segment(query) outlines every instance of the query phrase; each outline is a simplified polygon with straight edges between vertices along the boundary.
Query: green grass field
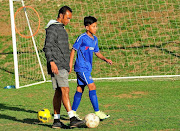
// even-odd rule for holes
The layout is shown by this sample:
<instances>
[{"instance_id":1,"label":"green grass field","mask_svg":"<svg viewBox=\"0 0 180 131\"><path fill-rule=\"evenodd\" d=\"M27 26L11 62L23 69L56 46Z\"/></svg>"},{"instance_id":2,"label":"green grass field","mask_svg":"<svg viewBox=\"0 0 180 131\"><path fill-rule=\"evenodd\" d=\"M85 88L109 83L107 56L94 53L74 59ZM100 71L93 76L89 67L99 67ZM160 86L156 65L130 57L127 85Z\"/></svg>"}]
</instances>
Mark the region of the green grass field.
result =
<instances>
[{"instance_id":1,"label":"green grass field","mask_svg":"<svg viewBox=\"0 0 180 131\"><path fill-rule=\"evenodd\" d=\"M108 119L100 122L99 126L95 129L83 128L75 128L72 130L87 130L118 131L145 131L149 130L154 131L173 131L180 130L179 122L180 118L180 100L179 96L180 92L180 83L179 79L173 79L151 79L135 80L103 81L96 81L97 90L100 109L110 115L112 116ZM46 131L53 130L51 127L53 120L47 123L43 124L33 124L37 122L37 113L40 109L47 108L53 113L52 103L53 91L50 83L45 83L43 84L25 88L19 89L5 89L1 88L0 91L1 102L0 103L0 130L12 131L21 130L37 130ZM88 90L86 87L80 106L78 110L79 115L83 118L87 114L93 112L93 109L90 102L88 95ZM64 107L62 107L61 118L64 123L68 125L69 123L68 117ZM70 97L71 101L72 101L76 86L76 82L70 82Z\"/></svg>"},{"instance_id":2,"label":"green grass field","mask_svg":"<svg viewBox=\"0 0 180 131\"><path fill-rule=\"evenodd\" d=\"M55 19L60 6L67 5L73 9L73 18L70 23L66 28L69 35L70 48L79 35L84 32L83 21L83 16L92 15L98 18L98 30L97 35L99 42L99 47L103 55L108 58L112 59L113 65L111 66L100 60L95 57L94 59L92 76L97 78L104 77L117 77L140 76L169 75L179 75L180 67L180 36L180 5L178 0L94 0L63 0L59 1L55 0L26 0L24 4L34 7L39 13L41 20L40 30L35 38L44 71L46 71L46 63L45 56L42 50L44 44L45 34L44 28L50 19ZM95 82L97 87L99 103L100 109L111 115L109 119L102 121L98 127L94 129L82 128L75 128L75 130L129 131L172 131L180 130L180 100L179 96L180 92L180 78L143 79L110 81L99 81ZM15 84L14 72L13 53L11 30L11 25L9 7L9 0L0 0L0 22L1 26L0 31L0 123L0 131L35 130L47 131L51 130L52 120L48 123L42 124L37 124L37 112L44 108L48 108L53 113L52 103L53 91L50 83L46 83L39 85L18 89L2 89L6 86ZM20 81L21 85L25 85L29 81L37 82L43 79L39 75L37 61L32 58L34 55L31 39L25 39L16 34L17 40L18 51L20 72ZM88 89L85 90L82 101L78 110L78 114L83 118L87 114L93 111L88 95ZM63 106L61 114L61 119L65 124L69 124L67 113ZM76 82L70 82L70 98L72 102L76 86ZM14 1L14 12L21 6L21 2ZM69 77L74 79L76 75L74 72ZM31 69L34 72L27 72ZM46 72L46 78L49 79ZM27 65L26 69L23 65Z\"/></svg>"}]
</instances>

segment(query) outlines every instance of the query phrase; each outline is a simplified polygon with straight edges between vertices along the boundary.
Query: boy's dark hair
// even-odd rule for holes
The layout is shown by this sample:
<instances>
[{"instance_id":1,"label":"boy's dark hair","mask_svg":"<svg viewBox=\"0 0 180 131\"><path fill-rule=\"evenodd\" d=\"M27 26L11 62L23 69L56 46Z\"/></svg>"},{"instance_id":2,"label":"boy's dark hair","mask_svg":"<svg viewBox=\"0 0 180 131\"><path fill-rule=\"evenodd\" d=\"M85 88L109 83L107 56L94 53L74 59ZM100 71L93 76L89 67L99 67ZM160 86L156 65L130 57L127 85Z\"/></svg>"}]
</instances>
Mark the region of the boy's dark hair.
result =
<instances>
[{"instance_id":1,"label":"boy's dark hair","mask_svg":"<svg viewBox=\"0 0 180 131\"><path fill-rule=\"evenodd\" d=\"M95 17L91 16L88 16L84 18L84 26L87 26L92 24L98 21L97 20Z\"/></svg>"},{"instance_id":2,"label":"boy's dark hair","mask_svg":"<svg viewBox=\"0 0 180 131\"><path fill-rule=\"evenodd\" d=\"M58 19L60 14L61 14L65 15L67 10L71 12L72 14L72 9L71 8L67 6L64 6L60 8L58 13L58 17L57 17Z\"/></svg>"}]
</instances>

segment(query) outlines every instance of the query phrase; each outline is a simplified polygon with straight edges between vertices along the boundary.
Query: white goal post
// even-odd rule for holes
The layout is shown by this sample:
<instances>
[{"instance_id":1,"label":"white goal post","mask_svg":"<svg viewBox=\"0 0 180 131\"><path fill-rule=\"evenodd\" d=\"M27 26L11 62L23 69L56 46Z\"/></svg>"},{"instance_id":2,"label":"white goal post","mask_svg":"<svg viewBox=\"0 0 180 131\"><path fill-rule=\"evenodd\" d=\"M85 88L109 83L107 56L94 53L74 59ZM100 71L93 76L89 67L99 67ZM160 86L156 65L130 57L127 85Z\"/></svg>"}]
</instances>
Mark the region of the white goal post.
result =
<instances>
[{"instance_id":1,"label":"white goal post","mask_svg":"<svg viewBox=\"0 0 180 131\"><path fill-rule=\"evenodd\" d=\"M11 22L12 36L14 60L14 65L16 88L19 88L36 84L42 83L46 81L50 81L50 77L47 75L46 66L46 61L44 53L42 50L44 45L45 35L45 27L49 20L56 19L60 7L66 5L72 8L73 12L73 16L71 22L66 27L69 37L70 48L71 47L79 35L85 32L83 24L83 18L90 15L96 17L98 21L98 30L96 35L98 38L98 44L101 52L104 56L113 61L113 65L111 66L95 57L93 59L93 67L92 76L94 80L113 79L123 79L146 78L173 77L180 77L180 31L180 2L173 0L159 0L155 1L147 0L143 1L139 0L80 0L60 0L62 1L54 0L9 0L9 4L11 17ZM74 72L70 76L70 80L75 80L76 76ZM29 37L23 37L20 33L27 33ZM17 16L14 20L14 16L18 10ZM29 9L30 12L27 11L30 6L34 9ZM17 32L17 27L21 32ZM29 6L26 10L25 6ZM37 12L40 17L38 19ZM24 5L25 8L21 9ZM38 23L40 24L38 28ZM39 28L37 32L35 31Z\"/></svg>"}]
</instances>

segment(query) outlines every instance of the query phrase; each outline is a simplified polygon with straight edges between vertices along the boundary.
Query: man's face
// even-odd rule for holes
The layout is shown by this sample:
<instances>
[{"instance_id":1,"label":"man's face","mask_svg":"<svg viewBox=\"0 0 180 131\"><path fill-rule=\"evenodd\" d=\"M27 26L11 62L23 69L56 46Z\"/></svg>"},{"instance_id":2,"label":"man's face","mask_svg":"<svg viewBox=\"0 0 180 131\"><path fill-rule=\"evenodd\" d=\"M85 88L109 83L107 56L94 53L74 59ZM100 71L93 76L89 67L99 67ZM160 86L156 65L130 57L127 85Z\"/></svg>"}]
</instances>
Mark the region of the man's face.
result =
<instances>
[{"instance_id":1,"label":"man's face","mask_svg":"<svg viewBox=\"0 0 180 131\"><path fill-rule=\"evenodd\" d=\"M72 13L68 10L67 10L65 15L61 14L60 13L61 23L64 23L62 24L67 25L70 21L70 20L72 17Z\"/></svg>"}]
</instances>

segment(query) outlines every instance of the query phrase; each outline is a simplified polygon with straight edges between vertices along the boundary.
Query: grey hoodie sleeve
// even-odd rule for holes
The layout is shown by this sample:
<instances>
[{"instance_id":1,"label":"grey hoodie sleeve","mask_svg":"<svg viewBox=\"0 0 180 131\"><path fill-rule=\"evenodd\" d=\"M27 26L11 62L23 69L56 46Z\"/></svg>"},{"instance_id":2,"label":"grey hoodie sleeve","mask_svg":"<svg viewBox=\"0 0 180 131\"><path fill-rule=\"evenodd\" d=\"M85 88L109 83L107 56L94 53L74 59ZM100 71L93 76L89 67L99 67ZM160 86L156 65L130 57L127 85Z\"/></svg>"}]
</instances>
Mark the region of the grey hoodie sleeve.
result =
<instances>
[{"instance_id":1,"label":"grey hoodie sleeve","mask_svg":"<svg viewBox=\"0 0 180 131\"><path fill-rule=\"evenodd\" d=\"M56 28L53 26L51 26L47 28L46 31L46 35L45 42L43 50L45 53L46 58L48 63L51 61L54 61L53 56L53 49L52 51L53 47L54 49L55 43L57 40L57 35Z\"/></svg>"}]
</instances>

